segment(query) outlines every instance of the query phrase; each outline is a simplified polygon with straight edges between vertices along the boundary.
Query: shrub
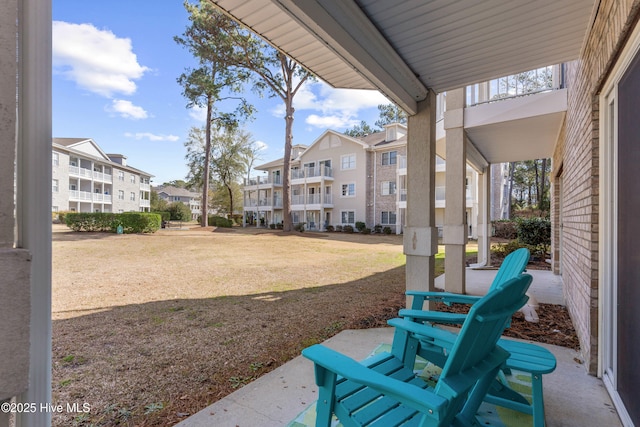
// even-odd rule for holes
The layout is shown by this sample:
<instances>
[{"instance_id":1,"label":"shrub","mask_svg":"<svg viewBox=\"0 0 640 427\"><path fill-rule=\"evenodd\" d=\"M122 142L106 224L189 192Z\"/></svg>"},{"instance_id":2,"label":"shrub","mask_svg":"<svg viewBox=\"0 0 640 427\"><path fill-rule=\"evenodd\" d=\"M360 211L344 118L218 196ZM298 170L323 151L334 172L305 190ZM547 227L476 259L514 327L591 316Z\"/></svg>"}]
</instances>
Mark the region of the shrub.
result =
<instances>
[{"instance_id":1,"label":"shrub","mask_svg":"<svg viewBox=\"0 0 640 427\"><path fill-rule=\"evenodd\" d=\"M160 211L156 212L152 212L161 216L161 221L169 221L171 218L171 213L167 211Z\"/></svg>"},{"instance_id":2,"label":"shrub","mask_svg":"<svg viewBox=\"0 0 640 427\"><path fill-rule=\"evenodd\" d=\"M336 225L335 227L335 231L338 232L342 232L343 230L343 229L342 225Z\"/></svg>"},{"instance_id":3,"label":"shrub","mask_svg":"<svg viewBox=\"0 0 640 427\"><path fill-rule=\"evenodd\" d=\"M353 233L354 231L354 227L350 225L347 225L343 226L343 232L348 233Z\"/></svg>"},{"instance_id":4,"label":"shrub","mask_svg":"<svg viewBox=\"0 0 640 427\"><path fill-rule=\"evenodd\" d=\"M158 230L161 224L161 218L159 214L151 213L130 212L121 214L109 213L68 213L65 217L65 222L68 227L75 231L110 232L116 232L118 226L123 226L123 233L152 233Z\"/></svg>"},{"instance_id":5,"label":"shrub","mask_svg":"<svg viewBox=\"0 0 640 427\"><path fill-rule=\"evenodd\" d=\"M224 217L215 215L211 215L210 217L209 215L207 221L209 226L222 227L229 228L233 226L233 221Z\"/></svg>"},{"instance_id":6,"label":"shrub","mask_svg":"<svg viewBox=\"0 0 640 427\"><path fill-rule=\"evenodd\" d=\"M539 256L544 256L549 250L551 243L551 225L550 220L543 218L530 218L526 219L517 219L517 229L518 241L523 244L528 245L533 248L532 253Z\"/></svg>"},{"instance_id":7,"label":"shrub","mask_svg":"<svg viewBox=\"0 0 640 427\"><path fill-rule=\"evenodd\" d=\"M283 223L281 222L277 224L277 229L282 230L283 228Z\"/></svg>"},{"instance_id":8,"label":"shrub","mask_svg":"<svg viewBox=\"0 0 640 427\"><path fill-rule=\"evenodd\" d=\"M378 224L377 223L374 227L374 232L377 233L381 233L383 228L382 225Z\"/></svg>"},{"instance_id":9,"label":"shrub","mask_svg":"<svg viewBox=\"0 0 640 427\"><path fill-rule=\"evenodd\" d=\"M170 214L170 220L179 221L189 221L191 218L191 211L188 206L181 202L174 202L167 205L167 210Z\"/></svg>"},{"instance_id":10,"label":"shrub","mask_svg":"<svg viewBox=\"0 0 640 427\"><path fill-rule=\"evenodd\" d=\"M325 227L327 232L332 232L334 231L334 227L332 225L328 225Z\"/></svg>"},{"instance_id":11,"label":"shrub","mask_svg":"<svg viewBox=\"0 0 640 427\"><path fill-rule=\"evenodd\" d=\"M359 231L363 234L367 235L371 234L371 231L373 231L369 228L366 227Z\"/></svg>"},{"instance_id":12,"label":"shrub","mask_svg":"<svg viewBox=\"0 0 640 427\"><path fill-rule=\"evenodd\" d=\"M517 225L515 221L509 220L497 220L492 222L495 237L507 239L511 240L518 238L517 229Z\"/></svg>"},{"instance_id":13,"label":"shrub","mask_svg":"<svg viewBox=\"0 0 640 427\"><path fill-rule=\"evenodd\" d=\"M355 224L355 228L360 232L361 232L366 228L366 224L365 223L361 221L357 221Z\"/></svg>"},{"instance_id":14,"label":"shrub","mask_svg":"<svg viewBox=\"0 0 640 427\"><path fill-rule=\"evenodd\" d=\"M305 224L307 223L301 222L303 223L299 223L295 224L294 229L295 230L300 232L304 232L305 230Z\"/></svg>"},{"instance_id":15,"label":"shrub","mask_svg":"<svg viewBox=\"0 0 640 427\"><path fill-rule=\"evenodd\" d=\"M393 234L392 233L392 231L390 227L389 226L385 226L382 230L382 232L387 235Z\"/></svg>"},{"instance_id":16,"label":"shrub","mask_svg":"<svg viewBox=\"0 0 640 427\"><path fill-rule=\"evenodd\" d=\"M273 223L269 225L269 227L271 230L275 230L276 228L276 224Z\"/></svg>"},{"instance_id":17,"label":"shrub","mask_svg":"<svg viewBox=\"0 0 640 427\"><path fill-rule=\"evenodd\" d=\"M498 244L491 248L491 252L495 254L499 257L503 258L516 250L521 248L525 248L529 250L532 254L535 250L535 247L528 245L522 243L517 240L513 240L509 242L502 244Z\"/></svg>"}]
</instances>

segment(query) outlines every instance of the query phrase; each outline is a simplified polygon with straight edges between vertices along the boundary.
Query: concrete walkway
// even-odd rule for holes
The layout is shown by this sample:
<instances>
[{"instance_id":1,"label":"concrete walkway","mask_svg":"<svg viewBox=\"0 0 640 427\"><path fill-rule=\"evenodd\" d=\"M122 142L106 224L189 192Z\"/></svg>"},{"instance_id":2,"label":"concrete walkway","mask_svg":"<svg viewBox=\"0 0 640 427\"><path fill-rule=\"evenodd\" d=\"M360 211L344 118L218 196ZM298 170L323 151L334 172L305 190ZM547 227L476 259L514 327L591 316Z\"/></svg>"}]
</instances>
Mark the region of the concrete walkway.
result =
<instances>
[{"instance_id":1,"label":"concrete walkway","mask_svg":"<svg viewBox=\"0 0 640 427\"><path fill-rule=\"evenodd\" d=\"M300 356L231 394L178 424L179 427L284 427L317 399L317 388L315 384L312 362ZM618 416L601 380L587 374L584 367L579 361L579 353L567 348L541 344L554 354L558 362L557 369L543 378L547 427L622 426ZM328 340L324 344L357 360L361 360L368 356L380 343L392 343L393 331L390 327L364 330L346 330ZM562 280L549 271L529 271L534 277L530 290L540 303L562 304ZM484 294L495 274L495 270L469 270L467 272L467 293Z\"/></svg>"}]
</instances>

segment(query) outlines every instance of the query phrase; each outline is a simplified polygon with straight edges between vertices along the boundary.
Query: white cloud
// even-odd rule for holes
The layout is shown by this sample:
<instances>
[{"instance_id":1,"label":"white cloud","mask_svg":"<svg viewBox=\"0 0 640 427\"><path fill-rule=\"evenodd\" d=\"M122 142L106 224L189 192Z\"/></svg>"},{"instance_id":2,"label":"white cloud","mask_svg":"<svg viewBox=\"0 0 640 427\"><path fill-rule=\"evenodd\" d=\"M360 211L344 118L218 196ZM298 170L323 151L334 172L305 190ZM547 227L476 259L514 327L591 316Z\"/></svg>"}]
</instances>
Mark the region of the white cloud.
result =
<instances>
[{"instance_id":1,"label":"white cloud","mask_svg":"<svg viewBox=\"0 0 640 427\"><path fill-rule=\"evenodd\" d=\"M359 120L351 118L350 116L339 116L333 115L321 116L314 114L310 114L304 122L314 127L321 128L337 129L346 128L350 128L361 122Z\"/></svg>"},{"instance_id":2,"label":"white cloud","mask_svg":"<svg viewBox=\"0 0 640 427\"><path fill-rule=\"evenodd\" d=\"M136 120L149 118L148 114L142 107L134 105L131 101L115 99L110 106L106 107L105 110L112 113L119 114L121 117Z\"/></svg>"},{"instance_id":3,"label":"white cloud","mask_svg":"<svg viewBox=\"0 0 640 427\"><path fill-rule=\"evenodd\" d=\"M268 149L268 145L264 142L259 140L254 142L254 146L257 150L258 151L263 151L267 149Z\"/></svg>"},{"instance_id":4,"label":"white cloud","mask_svg":"<svg viewBox=\"0 0 640 427\"><path fill-rule=\"evenodd\" d=\"M204 107L195 106L189 109L189 116L197 122L206 123L206 108Z\"/></svg>"},{"instance_id":5,"label":"white cloud","mask_svg":"<svg viewBox=\"0 0 640 427\"><path fill-rule=\"evenodd\" d=\"M54 70L62 74L86 90L108 97L118 93L129 95L136 91L136 84L134 80L140 79L149 69L139 64L137 60L137 56L133 53L131 40L127 38L120 38L108 30L101 30L90 24L76 24L59 21L53 21L52 36L52 50Z\"/></svg>"},{"instance_id":6,"label":"white cloud","mask_svg":"<svg viewBox=\"0 0 640 427\"><path fill-rule=\"evenodd\" d=\"M161 135L155 134L148 132L140 132L138 133L125 133L125 136L131 138L135 138L136 140L147 139L151 141L169 141L174 142L180 139L177 135Z\"/></svg>"},{"instance_id":7,"label":"white cloud","mask_svg":"<svg viewBox=\"0 0 640 427\"><path fill-rule=\"evenodd\" d=\"M361 110L376 107L381 104L386 104L391 102L377 91L371 90L335 89L322 82L305 83L294 97L294 107L297 112L304 110L314 111L318 114L310 114L305 121L309 125L319 128L340 128L351 127L361 122L358 115ZM284 117L284 104L280 104L270 112L278 117Z\"/></svg>"}]
</instances>

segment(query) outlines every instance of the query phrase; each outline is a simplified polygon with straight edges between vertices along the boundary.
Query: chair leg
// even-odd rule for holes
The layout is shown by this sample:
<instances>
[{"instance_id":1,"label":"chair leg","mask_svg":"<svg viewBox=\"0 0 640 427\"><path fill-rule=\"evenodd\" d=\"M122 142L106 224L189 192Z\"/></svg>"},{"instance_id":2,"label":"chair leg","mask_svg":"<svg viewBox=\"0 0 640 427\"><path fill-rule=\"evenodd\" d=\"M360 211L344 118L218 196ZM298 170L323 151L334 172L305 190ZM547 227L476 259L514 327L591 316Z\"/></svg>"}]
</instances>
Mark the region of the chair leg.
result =
<instances>
[{"instance_id":1,"label":"chair leg","mask_svg":"<svg viewBox=\"0 0 640 427\"><path fill-rule=\"evenodd\" d=\"M316 427L330 427L334 410L335 390L337 375L317 365L315 366L316 380L319 387L319 394L316 406Z\"/></svg>"},{"instance_id":2,"label":"chair leg","mask_svg":"<svg viewBox=\"0 0 640 427\"><path fill-rule=\"evenodd\" d=\"M532 386L532 403L533 423L534 427L545 427L545 420L544 403L543 394L542 375L538 374L534 374L531 376Z\"/></svg>"}]
</instances>

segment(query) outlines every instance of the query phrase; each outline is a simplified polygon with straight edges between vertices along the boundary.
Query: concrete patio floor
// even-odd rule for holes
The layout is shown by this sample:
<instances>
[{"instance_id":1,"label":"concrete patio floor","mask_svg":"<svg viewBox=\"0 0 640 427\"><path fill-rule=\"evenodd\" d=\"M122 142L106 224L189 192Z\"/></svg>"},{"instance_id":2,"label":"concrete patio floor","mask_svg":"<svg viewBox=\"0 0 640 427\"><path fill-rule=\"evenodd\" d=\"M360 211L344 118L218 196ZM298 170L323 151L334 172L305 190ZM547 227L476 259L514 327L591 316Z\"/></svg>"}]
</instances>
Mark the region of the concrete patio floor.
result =
<instances>
[{"instance_id":1,"label":"concrete patio floor","mask_svg":"<svg viewBox=\"0 0 640 427\"><path fill-rule=\"evenodd\" d=\"M176 427L284 427L317 399L317 388L314 381L313 363L299 355L294 359L181 422ZM584 367L580 362L578 353L568 348L539 344L551 350L557 360L557 368L553 373L545 375L543 381L547 427L623 426L601 380L587 374ZM357 360L365 359L380 343L392 343L393 328L378 328L365 330L346 330L327 340L324 344ZM561 278L547 271L530 270L534 278L529 292L541 303L563 304ZM496 271L467 269L467 294L484 294ZM442 283L443 277L437 279L437 285Z\"/></svg>"}]
</instances>

